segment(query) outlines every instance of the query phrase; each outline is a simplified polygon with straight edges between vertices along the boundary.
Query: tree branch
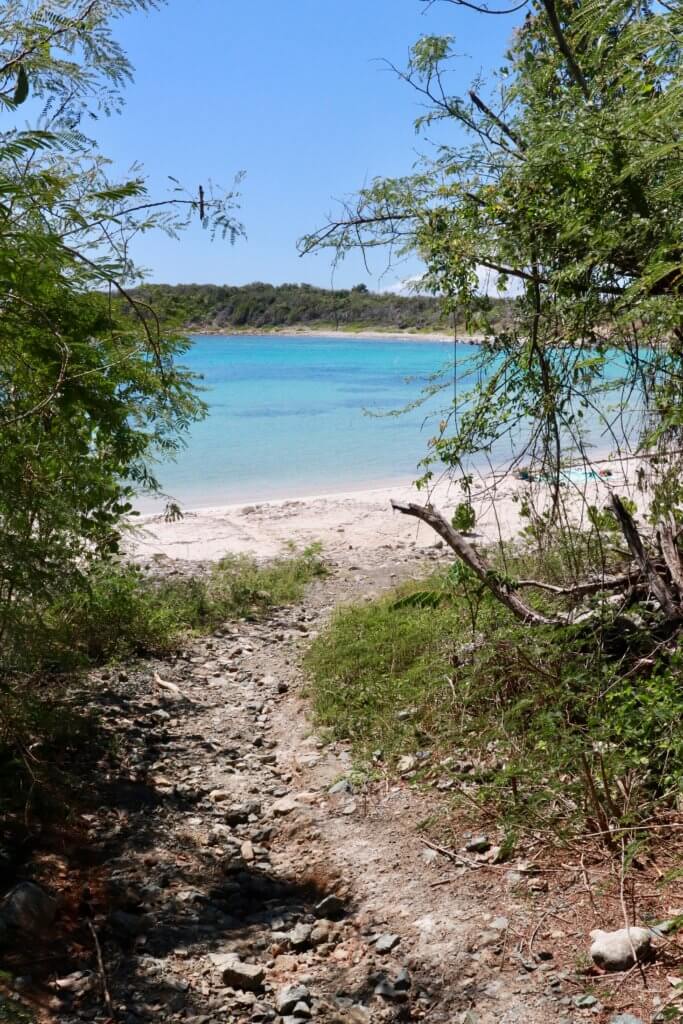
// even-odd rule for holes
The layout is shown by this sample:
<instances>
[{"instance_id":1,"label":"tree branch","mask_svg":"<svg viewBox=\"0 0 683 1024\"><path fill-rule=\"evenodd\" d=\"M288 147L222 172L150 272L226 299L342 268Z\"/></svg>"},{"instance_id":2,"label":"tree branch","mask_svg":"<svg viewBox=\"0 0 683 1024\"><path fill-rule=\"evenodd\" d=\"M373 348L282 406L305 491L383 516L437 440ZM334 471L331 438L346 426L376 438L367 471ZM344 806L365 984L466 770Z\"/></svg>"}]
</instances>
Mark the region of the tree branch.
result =
<instances>
[{"instance_id":1,"label":"tree branch","mask_svg":"<svg viewBox=\"0 0 683 1024\"><path fill-rule=\"evenodd\" d=\"M554 0L541 0L548 17L551 27L559 48L567 63L571 76L579 87L585 99L588 100L590 96L587 82L566 39L559 20Z\"/></svg>"},{"instance_id":2,"label":"tree branch","mask_svg":"<svg viewBox=\"0 0 683 1024\"><path fill-rule=\"evenodd\" d=\"M632 517L616 493L612 493L611 498L611 505L625 538L630 551L646 579L654 596L669 620L676 620L681 619L682 615L681 607L675 598L670 588L662 577L646 552L642 540Z\"/></svg>"},{"instance_id":3,"label":"tree branch","mask_svg":"<svg viewBox=\"0 0 683 1024\"><path fill-rule=\"evenodd\" d=\"M498 575L486 563L471 544L449 524L443 516L430 505L423 506L413 503L405 504L391 500L392 509L407 515L420 519L434 529L459 557L491 591L498 600L503 604L518 618L524 622L535 625L558 625L561 621L548 618L527 605L499 579ZM564 618L561 624L566 624Z\"/></svg>"},{"instance_id":4,"label":"tree branch","mask_svg":"<svg viewBox=\"0 0 683 1024\"><path fill-rule=\"evenodd\" d=\"M520 136L512 129L478 96L474 90L470 90L469 95L474 105L498 127L500 131L513 141L518 148L523 151L525 148Z\"/></svg>"}]
</instances>

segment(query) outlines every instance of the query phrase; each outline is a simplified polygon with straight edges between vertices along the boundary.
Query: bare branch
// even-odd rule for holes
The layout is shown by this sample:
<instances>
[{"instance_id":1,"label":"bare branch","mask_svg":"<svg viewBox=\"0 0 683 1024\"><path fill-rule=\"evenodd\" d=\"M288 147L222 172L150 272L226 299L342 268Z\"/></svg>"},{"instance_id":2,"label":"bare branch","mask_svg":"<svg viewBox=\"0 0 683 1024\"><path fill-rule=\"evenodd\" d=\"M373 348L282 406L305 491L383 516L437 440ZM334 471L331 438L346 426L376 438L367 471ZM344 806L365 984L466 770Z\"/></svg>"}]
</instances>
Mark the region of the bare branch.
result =
<instances>
[{"instance_id":1,"label":"bare branch","mask_svg":"<svg viewBox=\"0 0 683 1024\"><path fill-rule=\"evenodd\" d=\"M619 523L630 551L646 579L652 592L668 619L673 620L681 619L682 615L681 607L676 600L670 588L662 577L646 552L640 535L632 517L618 496L614 492L611 496L611 505Z\"/></svg>"},{"instance_id":2,"label":"bare branch","mask_svg":"<svg viewBox=\"0 0 683 1024\"><path fill-rule=\"evenodd\" d=\"M567 63L571 76L579 87L585 99L588 100L590 95L587 82L578 64L561 27L554 0L542 0L543 5L559 48Z\"/></svg>"},{"instance_id":3,"label":"bare branch","mask_svg":"<svg viewBox=\"0 0 683 1024\"><path fill-rule=\"evenodd\" d=\"M584 581L573 585L560 586L532 579L514 581L514 589L537 588L561 596L577 597L586 596L608 590L619 590L631 586L636 586L642 577L639 570L616 576Z\"/></svg>"},{"instance_id":4,"label":"bare branch","mask_svg":"<svg viewBox=\"0 0 683 1024\"><path fill-rule=\"evenodd\" d=\"M521 2L511 8L499 9L492 9L485 5L479 5L474 3L469 0L444 0L456 6L461 6L475 11L479 13L494 15L507 15L515 13L524 8L530 0L521 0ZM430 7L434 0L426 0Z\"/></svg>"},{"instance_id":5,"label":"bare branch","mask_svg":"<svg viewBox=\"0 0 683 1024\"><path fill-rule=\"evenodd\" d=\"M511 139L520 150L526 149L519 135L512 129L478 96L474 90L470 90L469 93L470 98L476 107L492 121L507 137Z\"/></svg>"},{"instance_id":6,"label":"bare branch","mask_svg":"<svg viewBox=\"0 0 683 1024\"><path fill-rule=\"evenodd\" d=\"M491 591L498 600L503 604L518 618L524 622L535 625L558 625L561 621L548 618L527 605L499 579L498 575L486 563L475 549L461 534L457 532L439 512L430 505L423 506L413 503L405 504L392 500L391 504L393 509L407 515L420 519L434 529L459 557ZM566 624L566 620L562 619L562 624Z\"/></svg>"}]
</instances>

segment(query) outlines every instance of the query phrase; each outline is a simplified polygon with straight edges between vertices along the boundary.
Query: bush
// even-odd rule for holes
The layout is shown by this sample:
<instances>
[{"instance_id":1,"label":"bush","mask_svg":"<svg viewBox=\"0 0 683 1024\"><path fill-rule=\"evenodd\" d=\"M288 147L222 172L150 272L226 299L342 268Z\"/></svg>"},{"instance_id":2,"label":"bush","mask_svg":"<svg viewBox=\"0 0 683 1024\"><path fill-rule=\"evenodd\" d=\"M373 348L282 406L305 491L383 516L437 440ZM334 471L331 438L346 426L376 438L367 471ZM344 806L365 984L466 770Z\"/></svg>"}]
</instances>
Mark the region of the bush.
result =
<instances>
[{"instance_id":1,"label":"bush","mask_svg":"<svg viewBox=\"0 0 683 1024\"><path fill-rule=\"evenodd\" d=\"M76 586L43 609L33 608L31 618L23 621L15 636L20 642L8 643L3 653L5 670L40 671L65 671L132 655L162 655L178 648L189 635L210 631L226 620L261 615L270 608L300 600L309 581L326 573L316 545L301 552L261 565L248 556L227 556L207 575L184 579L162 580L146 577L133 566L115 563L102 563Z\"/></svg>"},{"instance_id":2,"label":"bush","mask_svg":"<svg viewBox=\"0 0 683 1024\"><path fill-rule=\"evenodd\" d=\"M512 617L462 569L455 567L419 584L411 583L373 603L339 610L328 628L312 645L307 660L317 720L337 737L352 740L358 758L370 766L378 748L389 765L403 752L430 751L421 775L444 780L482 805L492 805L502 816L519 821L539 820L556 828L589 824L596 831L604 831L608 823L633 821L661 801L672 802L683 784L683 656L675 652L651 664L652 642L645 621L642 636L631 638L627 658L618 629L612 630L610 612L592 628L530 628ZM567 566L567 552L555 549L544 556L546 577L561 582ZM506 549L505 572L511 576L527 574L530 556Z\"/></svg>"}]
</instances>

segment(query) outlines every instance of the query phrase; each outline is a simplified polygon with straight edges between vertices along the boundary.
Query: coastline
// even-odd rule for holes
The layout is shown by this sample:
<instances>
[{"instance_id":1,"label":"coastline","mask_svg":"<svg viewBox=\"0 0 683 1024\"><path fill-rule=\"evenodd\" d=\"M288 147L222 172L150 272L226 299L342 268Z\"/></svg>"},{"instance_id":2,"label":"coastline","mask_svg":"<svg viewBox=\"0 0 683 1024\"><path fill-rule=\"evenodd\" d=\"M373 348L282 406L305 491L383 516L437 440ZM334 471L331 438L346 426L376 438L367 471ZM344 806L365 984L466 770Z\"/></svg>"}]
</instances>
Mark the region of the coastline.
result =
<instances>
[{"instance_id":1,"label":"coastline","mask_svg":"<svg viewBox=\"0 0 683 1024\"><path fill-rule=\"evenodd\" d=\"M289 327L281 327L266 329L217 328L209 326L202 328L195 327L183 329L189 337L199 336L234 337L283 337L320 338L338 340L354 340L423 342L447 344L453 344L454 340L459 344L470 345L479 345L485 340L484 335L474 334L459 335L455 339L452 333L440 332L415 332L396 330L342 330L315 328L309 328L300 325Z\"/></svg>"},{"instance_id":2,"label":"coastline","mask_svg":"<svg viewBox=\"0 0 683 1024\"><path fill-rule=\"evenodd\" d=\"M167 523L161 514L142 515L132 523L126 548L134 559L217 560L228 554L251 554L263 559L285 555L293 543L298 549L319 541L325 556L333 560L363 559L363 552L383 548L433 549L438 538L425 524L391 510L391 498L401 501L431 502L450 517L464 495L458 484L443 478L426 491L418 491L409 480L389 486L248 503L199 507L185 511L182 520ZM521 496L528 491L528 484L508 476L489 474L475 481L472 503L477 517L473 540L485 543L515 537L524 523L520 515ZM617 486L625 493L637 499L631 472L616 463L610 482L591 479L584 484L592 502L599 503L607 499L609 487ZM535 492L541 508L549 490L540 485ZM571 502L572 483L567 489Z\"/></svg>"}]
</instances>

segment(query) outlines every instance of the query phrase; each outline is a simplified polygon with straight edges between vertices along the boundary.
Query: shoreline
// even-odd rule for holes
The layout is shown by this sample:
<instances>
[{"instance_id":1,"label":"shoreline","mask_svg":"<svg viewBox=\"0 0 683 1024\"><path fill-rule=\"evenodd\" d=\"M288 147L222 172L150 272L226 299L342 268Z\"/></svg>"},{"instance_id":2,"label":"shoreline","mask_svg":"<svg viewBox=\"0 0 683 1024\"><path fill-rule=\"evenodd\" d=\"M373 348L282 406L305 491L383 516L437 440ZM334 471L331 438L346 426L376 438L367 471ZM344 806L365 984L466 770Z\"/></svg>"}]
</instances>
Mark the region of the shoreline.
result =
<instances>
[{"instance_id":1,"label":"shoreline","mask_svg":"<svg viewBox=\"0 0 683 1024\"><path fill-rule=\"evenodd\" d=\"M285 555L292 545L300 549L319 542L325 555L333 561L361 560L365 550L412 548L428 550L438 544L438 538L425 524L391 510L391 498L404 502L432 503L449 517L464 497L459 484L444 478L425 490L418 491L409 480L367 489L219 505L204 505L185 511L181 520L166 522L162 513L141 514L130 526L126 550L134 559L165 559L187 561L215 561L227 555L250 554L261 560ZM525 523L520 514L522 495L528 493L529 485L523 481L489 472L476 478L471 501L477 517L472 540L486 543L514 537ZM639 497L632 485L632 474L616 461L613 476L608 480L593 479L568 484L566 493L571 503L573 487L585 491L595 504L607 498L610 487L619 486L629 497ZM536 488L537 506L541 508L549 492L543 484Z\"/></svg>"},{"instance_id":2,"label":"shoreline","mask_svg":"<svg viewBox=\"0 0 683 1024\"><path fill-rule=\"evenodd\" d=\"M219 329L207 326L206 328L185 328L185 333L190 337L200 336L207 337L287 337L318 338L336 340L363 340L397 342L404 341L448 344L479 345L485 340L484 335L474 334L464 334L456 338L451 334L444 332L416 332L366 329L349 331L334 329L308 328L299 326L264 329L250 329L231 328Z\"/></svg>"}]
</instances>

